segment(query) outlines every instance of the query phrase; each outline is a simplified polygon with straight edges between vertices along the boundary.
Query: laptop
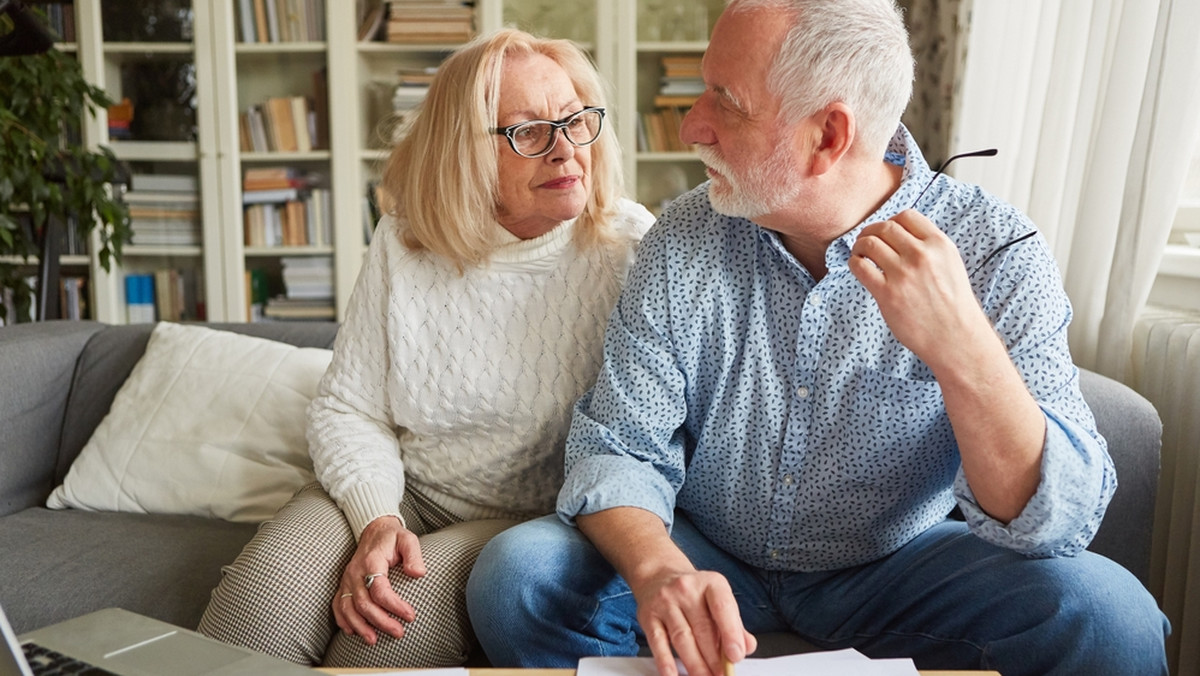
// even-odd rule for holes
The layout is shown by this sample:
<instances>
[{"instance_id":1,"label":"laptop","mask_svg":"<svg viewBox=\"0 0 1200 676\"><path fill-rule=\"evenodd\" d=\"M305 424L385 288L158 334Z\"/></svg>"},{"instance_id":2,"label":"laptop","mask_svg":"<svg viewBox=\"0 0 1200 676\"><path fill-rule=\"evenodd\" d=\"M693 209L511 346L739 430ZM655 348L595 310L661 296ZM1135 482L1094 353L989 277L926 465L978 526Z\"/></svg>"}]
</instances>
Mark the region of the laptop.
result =
<instances>
[{"instance_id":1,"label":"laptop","mask_svg":"<svg viewBox=\"0 0 1200 676\"><path fill-rule=\"evenodd\" d=\"M162 621L117 608L104 609L24 634L18 639L0 607L0 630L3 634L5 649L0 655L0 676L37 676L46 672L45 665L52 658L36 651L45 650L90 665L95 671L81 671L82 674L112 674L118 676L243 676L247 675L312 676L312 669L247 649L229 645Z\"/></svg>"}]
</instances>

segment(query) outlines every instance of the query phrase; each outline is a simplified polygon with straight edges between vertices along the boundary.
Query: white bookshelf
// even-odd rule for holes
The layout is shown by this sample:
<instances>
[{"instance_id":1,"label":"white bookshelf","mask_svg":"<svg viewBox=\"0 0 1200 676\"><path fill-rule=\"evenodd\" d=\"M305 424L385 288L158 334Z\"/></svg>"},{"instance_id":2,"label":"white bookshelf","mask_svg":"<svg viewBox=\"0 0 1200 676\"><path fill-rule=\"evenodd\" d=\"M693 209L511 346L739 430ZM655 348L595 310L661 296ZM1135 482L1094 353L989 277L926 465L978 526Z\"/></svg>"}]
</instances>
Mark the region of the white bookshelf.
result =
<instances>
[{"instance_id":1,"label":"white bookshelf","mask_svg":"<svg viewBox=\"0 0 1200 676\"><path fill-rule=\"evenodd\" d=\"M190 171L199 177L203 243L194 247L128 247L123 265L106 274L95 259L90 261L93 318L110 323L125 323L124 274L164 264L192 266L202 277L208 321L244 321L247 315L245 277L248 268L271 263L286 255L333 257L337 317L341 320L365 253L363 196L388 155L385 145L373 140L390 80L400 65L437 65L455 45L404 45L357 41L357 17L349 0L324 0L325 41L244 44L238 40L237 0L193 0L193 35L190 42L105 42L101 26L101 6L123 0L75 0L77 42L63 47L77 52L86 77L120 100L120 63L132 59L190 59L195 62L196 141L110 141L105 111L85 122L84 137L90 145L107 144L122 159ZM483 32L509 24L541 32L559 27L588 51L612 89L609 117L623 146L627 191L653 208L670 186L703 181L702 166L691 152L651 153L637 152L637 114L649 108L659 74L654 62L660 53L702 53L706 43L690 35L686 40L659 39L639 41L639 9L645 17L647 5L669 5L673 0L581 0L571 3L571 14L544 0L477 0L475 25ZM333 216L333 241L309 247L245 247L240 179L248 167L297 166L326 176ZM240 151L238 113L270 95L313 95L312 71L326 68L329 121L329 149L290 153L249 153ZM688 6L707 4L712 22L720 11L723 0L688 0ZM560 11L550 22L538 12Z\"/></svg>"}]
</instances>

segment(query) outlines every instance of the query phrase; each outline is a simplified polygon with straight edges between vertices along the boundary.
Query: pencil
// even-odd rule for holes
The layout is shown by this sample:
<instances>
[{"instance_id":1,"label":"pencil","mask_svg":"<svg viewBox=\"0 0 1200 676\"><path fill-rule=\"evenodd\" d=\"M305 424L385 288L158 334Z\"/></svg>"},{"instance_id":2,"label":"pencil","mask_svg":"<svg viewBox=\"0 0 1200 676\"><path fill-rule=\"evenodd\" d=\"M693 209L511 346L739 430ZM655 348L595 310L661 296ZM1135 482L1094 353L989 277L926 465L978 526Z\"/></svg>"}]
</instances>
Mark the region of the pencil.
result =
<instances>
[{"instance_id":1,"label":"pencil","mask_svg":"<svg viewBox=\"0 0 1200 676\"><path fill-rule=\"evenodd\" d=\"M727 658L723 658L723 664L724 676L735 676L735 669L733 663Z\"/></svg>"}]
</instances>

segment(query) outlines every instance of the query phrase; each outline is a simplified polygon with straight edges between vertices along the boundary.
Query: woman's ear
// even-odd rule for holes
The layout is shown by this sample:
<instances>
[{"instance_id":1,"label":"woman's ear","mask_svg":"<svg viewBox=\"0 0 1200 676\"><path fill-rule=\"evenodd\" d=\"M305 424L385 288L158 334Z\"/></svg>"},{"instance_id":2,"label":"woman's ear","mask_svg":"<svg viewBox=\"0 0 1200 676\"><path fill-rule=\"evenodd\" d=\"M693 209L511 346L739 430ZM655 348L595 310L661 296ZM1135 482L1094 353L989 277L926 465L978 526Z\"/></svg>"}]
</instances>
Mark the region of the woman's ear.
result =
<instances>
[{"instance_id":1,"label":"woman's ear","mask_svg":"<svg viewBox=\"0 0 1200 676\"><path fill-rule=\"evenodd\" d=\"M841 102L834 102L811 116L813 133L817 136L814 140L811 162L811 172L815 175L820 175L830 170L852 147L856 133L856 123L852 112L848 106Z\"/></svg>"}]
</instances>

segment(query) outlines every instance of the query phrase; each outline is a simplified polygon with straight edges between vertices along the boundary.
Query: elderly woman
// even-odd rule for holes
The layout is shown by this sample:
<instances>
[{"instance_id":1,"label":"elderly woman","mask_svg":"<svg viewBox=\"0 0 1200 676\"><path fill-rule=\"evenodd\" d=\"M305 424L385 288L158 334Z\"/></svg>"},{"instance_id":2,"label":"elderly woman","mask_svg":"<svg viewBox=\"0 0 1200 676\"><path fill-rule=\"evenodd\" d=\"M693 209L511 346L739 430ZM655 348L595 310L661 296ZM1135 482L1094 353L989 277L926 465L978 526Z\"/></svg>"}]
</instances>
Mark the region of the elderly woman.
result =
<instances>
[{"instance_id":1,"label":"elderly woman","mask_svg":"<svg viewBox=\"0 0 1200 676\"><path fill-rule=\"evenodd\" d=\"M434 667L461 664L475 644L465 610L464 587L476 555L489 538L514 523L551 512L562 477L562 448L575 400L592 384L601 363L603 330L641 236L654 219L644 208L621 197L619 149L605 122L603 86L586 57L568 41L538 39L516 30L503 30L467 44L444 61L419 114L390 156L383 181L390 204L379 224L338 336L331 365L309 410L308 440L319 484L304 488L266 524L224 574L200 625L202 633L298 662L342 666Z\"/></svg>"}]
</instances>

